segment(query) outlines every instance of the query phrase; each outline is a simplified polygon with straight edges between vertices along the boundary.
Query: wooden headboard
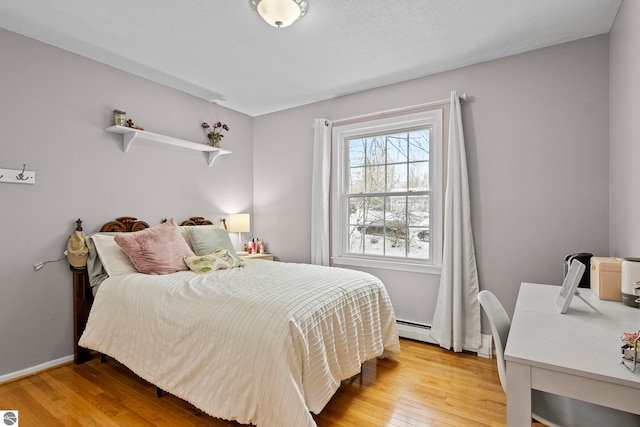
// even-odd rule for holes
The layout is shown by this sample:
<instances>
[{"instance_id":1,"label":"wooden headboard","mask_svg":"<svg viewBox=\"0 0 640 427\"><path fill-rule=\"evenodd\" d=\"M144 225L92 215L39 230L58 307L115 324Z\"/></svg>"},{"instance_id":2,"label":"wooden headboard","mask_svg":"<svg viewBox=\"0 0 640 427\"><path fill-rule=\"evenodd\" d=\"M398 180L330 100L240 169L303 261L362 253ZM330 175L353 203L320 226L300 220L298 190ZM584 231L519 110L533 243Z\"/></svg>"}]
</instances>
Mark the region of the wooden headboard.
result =
<instances>
[{"instance_id":1,"label":"wooden headboard","mask_svg":"<svg viewBox=\"0 0 640 427\"><path fill-rule=\"evenodd\" d=\"M100 232L132 232L139 231L150 227L149 226L148 223L138 220L134 217L120 217L115 220L108 222L101 227Z\"/></svg>"},{"instance_id":2,"label":"wooden headboard","mask_svg":"<svg viewBox=\"0 0 640 427\"><path fill-rule=\"evenodd\" d=\"M92 303L94 298L91 286L89 282L89 276L86 268L78 268L70 266L73 275L74 315L74 363L79 364L88 361L91 357L90 350L82 347L78 346L78 342L85 329ZM134 232L143 230L150 227L148 223L131 216L125 216L106 223L100 228L100 232ZM182 222L180 226L212 225L212 222L202 217L192 217L187 220ZM76 222L76 230L82 231L82 220L78 219ZM225 230L226 228L226 221L222 219Z\"/></svg>"},{"instance_id":3,"label":"wooden headboard","mask_svg":"<svg viewBox=\"0 0 640 427\"><path fill-rule=\"evenodd\" d=\"M203 217L192 217L187 220L183 221L180 225L181 226L192 226L209 225L213 225L213 222ZM227 219L222 218L221 221L225 230L227 229L226 220Z\"/></svg>"}]
</instances>

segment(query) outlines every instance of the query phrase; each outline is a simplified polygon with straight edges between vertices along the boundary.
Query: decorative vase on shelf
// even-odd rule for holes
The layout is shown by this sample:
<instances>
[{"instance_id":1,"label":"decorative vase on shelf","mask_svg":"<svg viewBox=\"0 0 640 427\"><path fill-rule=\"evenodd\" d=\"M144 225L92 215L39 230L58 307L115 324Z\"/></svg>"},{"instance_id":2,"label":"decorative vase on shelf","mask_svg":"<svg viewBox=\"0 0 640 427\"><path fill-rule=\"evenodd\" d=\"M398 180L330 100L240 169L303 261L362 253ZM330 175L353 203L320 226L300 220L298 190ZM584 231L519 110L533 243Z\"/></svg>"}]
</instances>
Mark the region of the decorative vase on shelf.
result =
<instances>
[{"instance_id":1,"label":"decorative vase on shelf","mask_svg":"<svg viewBox=\"0 0 640 427\"><path fill-rule=\"evenodd\" d=\"M222 131L229 131L229 126L218 121L214 126L210 125L206 122L203 122L201 125L205 131L208 138L208 145L216 148L220 148L220 144L223 137Z\"/></svg>"}]
</instances>

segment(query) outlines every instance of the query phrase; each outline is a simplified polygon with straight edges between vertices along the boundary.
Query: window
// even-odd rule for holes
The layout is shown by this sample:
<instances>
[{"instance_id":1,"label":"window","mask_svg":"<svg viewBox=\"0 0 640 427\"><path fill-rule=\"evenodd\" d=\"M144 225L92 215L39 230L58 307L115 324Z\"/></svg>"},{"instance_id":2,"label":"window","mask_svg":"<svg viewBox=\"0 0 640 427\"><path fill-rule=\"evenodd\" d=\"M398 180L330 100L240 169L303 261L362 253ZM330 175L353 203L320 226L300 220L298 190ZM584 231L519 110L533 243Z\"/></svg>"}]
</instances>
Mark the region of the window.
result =
<instances>
[{"instance_id":1,"label":"window","mask_svg":"<svg viewBox=\"0 0 640 427\"><path fill-rule=\"evenodd\" d=\"M396 269L425 272L439 272L441 253L441 216L442 110L438 109L394 117L370 120L333 128L333 139L332 244L333 262L337 264Z\"/></svg>"}]
</instances>

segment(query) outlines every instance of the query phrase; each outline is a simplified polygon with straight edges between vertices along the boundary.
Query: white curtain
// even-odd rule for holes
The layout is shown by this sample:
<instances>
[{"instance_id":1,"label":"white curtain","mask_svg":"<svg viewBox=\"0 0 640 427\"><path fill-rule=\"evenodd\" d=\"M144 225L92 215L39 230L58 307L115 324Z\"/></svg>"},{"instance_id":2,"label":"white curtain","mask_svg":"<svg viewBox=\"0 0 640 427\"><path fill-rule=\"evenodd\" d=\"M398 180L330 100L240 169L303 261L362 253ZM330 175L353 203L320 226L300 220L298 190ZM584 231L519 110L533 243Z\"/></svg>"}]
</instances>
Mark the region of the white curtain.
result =
<instances>
[{"instance_id":1,"label":"white curtain","mask_svg":"<svg viewBox=\"0 0 640 427\"><path fill-rule=\"evenodd\" d=\"M480 307L477 299L478 289L478 281L475 254L471 224L468 178L460 102L456 92L451 91L447 172L445 199L444 240L441 279L431 334L441 347L459 352L463 350L474 350L479 348L481 344L480 317Z\"/></svg>"},{"instance_id":2,"label":"white curtain","mask_svg":"<svg viewBox=\"0 0 640 427\"><path fill-rule=\"evenodd\" d=\"M314 264L327 266L330 264L329 235L329 208L330 186L331 140L331 122L325 119L314 119L313 127L314 129L314 145L313 158L312 181L311 228L311 263Z\"/></svg>"}]
</instances>

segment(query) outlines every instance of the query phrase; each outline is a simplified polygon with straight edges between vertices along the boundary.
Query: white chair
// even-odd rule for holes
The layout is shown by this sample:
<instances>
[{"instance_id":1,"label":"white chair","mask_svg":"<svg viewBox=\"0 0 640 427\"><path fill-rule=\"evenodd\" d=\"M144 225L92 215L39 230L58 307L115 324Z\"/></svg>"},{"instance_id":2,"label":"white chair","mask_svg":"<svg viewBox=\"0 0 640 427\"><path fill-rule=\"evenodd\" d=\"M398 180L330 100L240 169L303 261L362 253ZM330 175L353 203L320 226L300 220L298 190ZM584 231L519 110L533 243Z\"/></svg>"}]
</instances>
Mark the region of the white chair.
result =
<instances>
[{"instance_id":1,"label":"white chair","mask_svg":"<svg viewBox=\"0 0 640 427\"><path fill-rule=\"evenodd\" d=\"M640 416L606 407L562 396L536 390L532 390L531 400L532 410L532 418L551 427L607 427L640 426ZM478 293L478 299L489 320L495 345L499 377L503 389L506 394L506 366L504 358L504 352L511 324L510 318L495 295L489 291L485 290Z\"/></svg>"}]
</instances>

